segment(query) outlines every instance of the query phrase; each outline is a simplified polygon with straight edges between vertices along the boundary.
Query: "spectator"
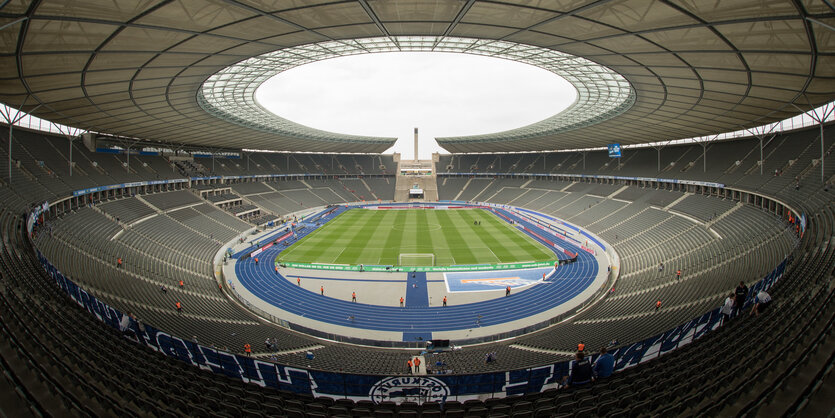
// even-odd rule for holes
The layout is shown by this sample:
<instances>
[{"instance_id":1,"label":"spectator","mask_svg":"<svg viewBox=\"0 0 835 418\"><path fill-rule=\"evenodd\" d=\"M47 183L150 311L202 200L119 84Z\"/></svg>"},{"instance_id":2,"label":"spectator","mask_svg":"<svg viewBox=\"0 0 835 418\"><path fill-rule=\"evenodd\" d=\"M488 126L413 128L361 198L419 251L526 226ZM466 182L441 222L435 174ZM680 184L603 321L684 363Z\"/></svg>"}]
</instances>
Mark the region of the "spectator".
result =
<instances>
[{"instance_id":1,"label":"spectator","mask_svg":"<svg viewBox=\"0 0 835 418\"><path fill-rule=\"evenodd\" d=\"M585 344L581 340L578 344L578 346L577 351L582 352L584 352L585 346Z\"/></svg>"},{"instance_id":2,"label":"spectator","mask_svg":"<svg viewBox=\"0 0 835 418\"><path fill-rule=\"evenodd\" d=\"M117 259L117 268L122 268L123 265L123 261L121 257L120 257L118 258Z\"/></svg>"},{"instance_id":3,"label":"spectator","mask_svg":"<svg viewBox=\"0 0 835 418\"><path fill-rule=\"evenodd\" d=\"M164 293L167 293L167 288L163 285L160 286L160 291Z\"/></svg>"},{"instance_id":4,"label":"spectator","mask_svg":"<svg viewBox=\"0 0 835 418\"><path fill-rule=\"evenodd\" d=\"M182 290L184 287L184 282L183 280L179 280L179 286Z\"/></svg>"},{"instance_id":5,"label":"spectator","mask_svg":"<svg viewBox=\"0 0 835 418\"><path fill-rule=\"evenodd\" d=\"M575 355L575 360L571 361L570 366L570 371L565 381L568 386L579 386L587 384L591 382L593 372L592 367L588 359L584 357L583 352L577 352Z\"/></svg>"},{"instance_id":6,"label":"spectator","mask_svg":"<svg viewBox=\"0 0 835 418\"><path fill-rule=\"evenodd\" d=\"M661 272L663 271L664 267L663 262L662 262L660 263L659 264L658 271Z\"/></svg>"},{"instance_id":7,"label":"spectator","mask_svg":"<svg viewBox=\"0 0 835 418\"><path fill-rule=\"evenodd\" d=\"M678 269L676 273L676 280L679 280L681 277L681 269Z\"/></svg>"},{"instance_id":8,"label":"spectator","mask_svg":"<svg viewBox=\"0 0 835 418\"><path fill-rule=\"evenodd\" d=\"M121 332L126 334L130 332L129 328L130 324L131 315L132 314L128 313L127 314L123 314L123 315L120 321L119 327Z\"/></svg>"},{"instance_id":9,"label":"spectator","mask_svg":"<svg viewBox=\"0 0 835 418\"><path fill-rule=\"evenodd\" d=\"M735 302L735 294L731 292L725 300L720 312L722 316L722 324L726 323L730 318L734 310Z\"/></svg>"},{"instance_id":10,"label":"spectator","mask_svg":"<svg viewBox=\"0 0 835 418\"><path fill-rule=\"evenodd\" d=\"M593 375L596 380L608 378L613 373L615 364L615 360L613 356L606 351L608 350L604 347L600 349L600 355L594 363L593 366Z\"/></svg>"},{"instance_id":11,"label":"spectator","mask_svg":"<svg viewBox=\"0 0 835 418\"><path fill-rule=\"evenodd\" d=\"M266 350L270 350L272 348L272 344L268 336L265 341L265 346Z\"/></svg>"},{"instance_id":12,"label":"spectator","mask_svg":"<svg viewBox=\"0 0 835 418\"><path fill-rule=\"evenodd\" d=\"M177 301L175 305L177 310L178 314L181 314L182 312L182 306L181 302Z\"/></svg>"},{"instance_id":13,"label":"spectator","mask_svg":"<svg viewBox=\"0 0 835 418\"><path fill-rule=\"evenodd\" d=\"M244 346L244 350L247 356L251 356L251 346L249 343L245 343Z\"/></svg>"},{"instance_id":14,"label":"spectator","mask_svg":"<svg viewBox=\"0 0 835 418\"><path fill-rule=\"evenodd\" d=\"M486 354L485 359L485 363L488 364L489 364L495 361L496 360L495 355L495 353L491 352L490 352Z\"/></svg>"},{"instance_id":15,"label":"spectator","mask_svg":"<svg viewBox=\"0 0 835 418\"><path fill-rule=\"evenodd\" d=\"M659 298L656 302L655 309L656 313L659 310L662 304L661 300Z\"/></svg>"},{"instance_id":16,"label":"spectator","mask_svg":"<svg viewBox=\"0 0 835 418\"><path fill-rule=\"evenodd\" d=\"M747 297L749 291L747 287L742 280L739 285L735 290L735 303L733 312L733 316L739 315Z\"/></svg>"},{"instance_id":17,"label":"spectator","mask_svg":"<svg viewBox=\"0 0 835 418\"><path fill-rule=\"evenodd\" d=\"M749 315L757 316L761 313L765 312L771 303L772 299L770 295L764 290L760 290L755 299L754 305Z\"/></svg>"}]
</instances>

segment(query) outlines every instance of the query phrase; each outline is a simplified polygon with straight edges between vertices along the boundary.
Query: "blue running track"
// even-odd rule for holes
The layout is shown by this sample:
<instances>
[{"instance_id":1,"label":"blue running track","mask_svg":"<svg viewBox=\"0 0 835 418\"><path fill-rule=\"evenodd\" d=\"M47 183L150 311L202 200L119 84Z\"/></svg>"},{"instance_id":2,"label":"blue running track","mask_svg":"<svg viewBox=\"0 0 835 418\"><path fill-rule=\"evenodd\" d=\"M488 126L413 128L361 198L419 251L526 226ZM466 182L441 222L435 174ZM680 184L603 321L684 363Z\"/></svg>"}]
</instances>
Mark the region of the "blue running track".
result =
<instances>
[{"instance_id":1,"label":"blue running track","mask_svg":"<svg viewBox=\"0 0 835 418\"><path fill-rule=\"evenodd\" d=\"M274 260L285 247L281 245L271 247L258 256L265 262L256 265L251 258L236 263L235 272L242 285L260 299L292 314L335 325L381 331L401 332L405 341L414 341L419 337L426 339L433 331L469 329L476 325L477 319L480 326L491 326L525 318L554 308L574 298L592 284L598 273L598 264L592 255L566 242L559 242L567 249L578 252L578 261L559 268L549 281L514 293L509 297L504 297L462 305L428 306L425 274L418 273L413 280L411 274L391 273L391 279L408 283L406 307L381 306L326 297L301 288L274 271L274 263L267 260ZM520 220L508 212L504 213L540 234L546 234L535 225ZM312 232L314 228L307 228L296 239ZM353 321L347 318L345 312L351 312L354 317ZM411 287L412 283L418 284L416 288Z\"/></svg>"}]
</instances>

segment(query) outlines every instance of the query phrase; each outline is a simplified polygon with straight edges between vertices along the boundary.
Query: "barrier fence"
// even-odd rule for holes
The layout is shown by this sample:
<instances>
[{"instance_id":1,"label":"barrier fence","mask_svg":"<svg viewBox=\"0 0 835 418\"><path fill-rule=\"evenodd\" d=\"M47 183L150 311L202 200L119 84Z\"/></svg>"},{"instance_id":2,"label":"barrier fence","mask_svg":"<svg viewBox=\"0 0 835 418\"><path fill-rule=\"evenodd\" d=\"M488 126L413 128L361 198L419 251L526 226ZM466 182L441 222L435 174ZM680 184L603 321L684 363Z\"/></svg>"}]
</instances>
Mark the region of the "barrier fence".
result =
<instances>
[{"instance_id":1,"label":"barrier fence","mask_svg":"<svg viewBox=\"0 0 835 418\"><path fill-rule=\"evenodd\" d=\"M552 267L559 260L548 260L550 261L516 263L494 264L460 265L444 266L402 266L380 265L353 265L314 263L285 262L279 263L282 267L342 271L391 272L436 272L469 271L509 270L514 269L524 269L546 267Z\"/></svg>"}]
</instances>

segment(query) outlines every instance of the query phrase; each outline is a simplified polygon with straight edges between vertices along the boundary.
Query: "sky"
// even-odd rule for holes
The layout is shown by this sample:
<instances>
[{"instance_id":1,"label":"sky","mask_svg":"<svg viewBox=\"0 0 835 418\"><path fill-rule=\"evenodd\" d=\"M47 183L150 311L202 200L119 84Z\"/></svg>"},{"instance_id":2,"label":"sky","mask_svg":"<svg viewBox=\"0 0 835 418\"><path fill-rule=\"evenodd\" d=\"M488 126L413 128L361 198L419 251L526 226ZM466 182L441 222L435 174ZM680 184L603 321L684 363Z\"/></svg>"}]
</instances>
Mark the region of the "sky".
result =
<instances>
[{"instance_id":1,"label":"sky","mask_svg":"<svg viewBox=\"0 0 835 418\"><path fill-rule=\"evenodd\" d=\"M398 141L386 153L399 152L404 160L413 158L413 128L419 128L419 151L421 159L429 159L432 152L447 152L440 148L434 138L499 132L524 126L552 116L569 106L576 98L576 90L564 79L550 72L534 66L504 59L457 53L395 52L364 54L318 61L282 72L262 84L256 92L256 98L261 105L283 118L317 129L346 134L389 137L397 137Z\"/></svg>"}]
</instances>

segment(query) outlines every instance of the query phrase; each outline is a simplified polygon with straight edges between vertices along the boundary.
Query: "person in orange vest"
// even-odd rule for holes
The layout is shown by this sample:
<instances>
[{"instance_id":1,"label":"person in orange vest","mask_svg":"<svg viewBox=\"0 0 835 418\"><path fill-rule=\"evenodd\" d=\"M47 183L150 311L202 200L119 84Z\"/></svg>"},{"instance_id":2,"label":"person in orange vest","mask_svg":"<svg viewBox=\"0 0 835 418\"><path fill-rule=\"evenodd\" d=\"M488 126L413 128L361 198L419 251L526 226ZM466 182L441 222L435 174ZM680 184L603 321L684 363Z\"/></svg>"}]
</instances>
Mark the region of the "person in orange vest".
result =
<instances>
[{"instance_id":1,"label":"person in orange vest","mask_svg":"<svg viewBox=\"0 0 835 418\"><path fill-rule=\"evenodd\" d=\"M677 280L680 279L681 275L681 271L679 268L676 273L676 278Z\"/></svg>"},{"instance_id":2,"label":"person in orange vest","mask_svg":"<svg viewBox=\"0 0 835 418\"><path fill-rule=\"evenodd\" d=\"M117 259L117 267L120 268L122 267L123 263L122 258L120 257L118 258Z\"/></svg>"},{"instance_id":3,"label":"person in orange vest","mask_svg":"<svg viewBox=\"0 0 835 418\"><path fill-rule=\"evenodd\" d=\"M443 306L447 306L447 298L445 295L443 298Z\"/></svg>"},{"instance_id":4,"label":"person in orange vest","mask_svg":"<svg viewBox=\"0 0 835 418\"><path fill-rule=\"evenodd\" d=\"M417 371L421 370L419 368L421 362L419 358L420 357L415 357L414 360L414 367L416 371Z\"/></svg>"},{"instance_id":5,"label":"person in orange vest","mask_svg":"<svg viewBox=\"0 0 835 418\"><path fill-rule=\"evenodd\" d=\"M278 274L278 267L277 264L274 268L276 274Z\"/></svg>"},{"instance_id":6,"label":"person in orange vest","mask_svg":"<svg viewBox=\"0 0 835 418\"><path fill-rule=\"evenodd\" d=\"M251 346L249 343L245 343L244 346L244 350L247 356L251 356Z\"/></svg>"},{"instance_id":7,"label":"person in orange vest","mask_svg":"<svg viewBox=\"0 0 835 418\"><path fill-rule=\"evenodd\" d=\"M578 345L578 351L583 352L585 348L585 345L581 340Z\"/></svg>"},{"instance_id":8,"label":"person in orange vest","mask_svg":"<svg viewBox=\"0 0 835 418\"><path fill-rule=\"evenodd\" d=\"M352 292L352 302L356 303L356 293L354 292Z\"/></svg>"},{"instance_id":9,"label":"person in orange vest","mask_svg":"<svg viewBox=\"0 0 835 418\"><path fill-rule=\"evenodd\" d=\"M506 297L510 295L511 289L510 285L509 287L508 285L506 288Z\"/></svg>"},{"instance_id":10,"label":"person in orange vest","mask_svg":"<svg viewBox=\"0 0 835 418\"><path fill-rule=\"evenodd\" d=\"M662 304L662 303L659 298L656 303L655 311L657 312L660 308Z\"/></svg>"},{"instance_id":11,"label":"person in orange vest","mask_svg":"<svg viewBox=\"0 0 835 418\"><path fill-rule=\"evenodd\" d=\"M181 289L184 288L184 282L183 280L179 280L179 286Z\"/></svg>"},{"instance_id":12,"label":"person in orange vest","mask_svg":"<svg viewBox=\"0 0 835 418\"><path fill-rule=\"evenodd\" d=\"M400 300L400 307L403 307L404 305L404 299L401 295Z\"/></svg>"},{"instance_id":13,"label":"person in orange vest","mask_svg":"<svg viewBox=\"0 0 835 418\"><path fill-rule=\"evenodd\" d=\"M259 261L257 257L254 257L254 261L256 265L260 262Z\"/></svg>"},{"instance_id":14,"label":"person in orange vest","mask_svg":"<svg viewBox=\"0 0 835 418\"><path fill-rule=\"evenodd\" d=\"M297 285L300 286L300 277L297 277Z\"/></svg>"},{"instance_id":15,"label":"person in orange vest","mask_svg":"<svg viewBox=\"0 0 835 418\"><path fill-rule=\"evenodd\" d=\"M323 285L321 286L320 287L320 291L321 295L324 295L324 289Z\"/></svg>"},{"instance_id":16,"label":"person in orange vest","mask_svg":"<svg viewBox=\"0 0 835 418\"><path fill-rule=\"evenodd\" d=\"M407 361L407 372L408 374L412 374L413 372L413 364L411 358L408 360Z\"/></svg>"},{"instance_id":17,"label":"person in orange vest","mask_svg":"<svg viewBox=\"0 0 835 418\"><path fill-rule=\"evenodd\" d=\"M178 312L178 313L182 313L182 306L181 302L177 301L175 305Z\"/></svg>"}]
</instances>

